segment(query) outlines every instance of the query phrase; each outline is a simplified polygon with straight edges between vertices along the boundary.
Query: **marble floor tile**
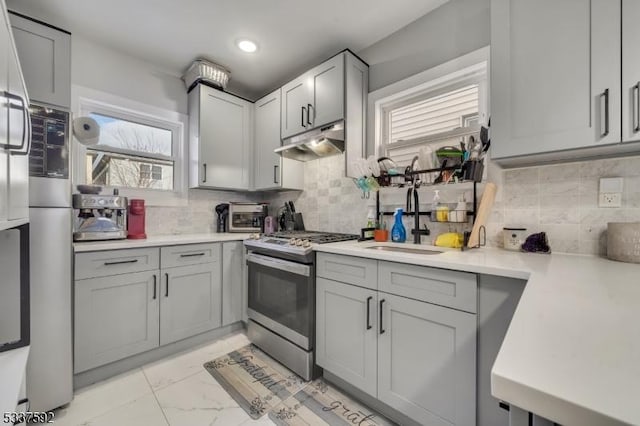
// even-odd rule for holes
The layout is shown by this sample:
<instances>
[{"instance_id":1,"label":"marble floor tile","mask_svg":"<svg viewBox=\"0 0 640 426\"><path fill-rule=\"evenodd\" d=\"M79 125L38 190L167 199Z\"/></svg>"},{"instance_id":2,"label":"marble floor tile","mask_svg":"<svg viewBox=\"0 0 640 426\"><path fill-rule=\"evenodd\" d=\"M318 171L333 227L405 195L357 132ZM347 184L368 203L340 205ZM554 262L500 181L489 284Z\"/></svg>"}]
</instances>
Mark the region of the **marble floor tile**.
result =
<instances>
[{"instance_id":1,"label":"marble floor tile","mask_svg":"<svg viewBox=\"0 0 640 426\"><path fill-rule=\"evenodd\" d=\"M239 425L251 418L244 411L204 368L201 372L155 392L159 404L171 426L226 425Z\"/></svg>"},{"instance_id":2,"label":"marble floor tile","mask_svg":"<svg viewBox=\"0 0 640 426\"><path fill-rule=\"evenodd\" d=\"M116 425L121 426L169 426L154 394L149 394L122 406L114 409L98 417L82 423L82 426L112 426Z\"/></svg>"},{"instance_id":3,"label":"marble floor tile","mask_svg":"<svg viewBox=\"0 0 640 426\"><path fill-rule=\"evenodd\" d=\"M90 420L142 397L151 394L152 390L140 368L131 371L76 391L73 401L65 407L56 410L55 425L60 426L74 426Z\"/></svg>"},{"instance_id":4,"label":"marble floor tile","mask_svg":"<svg viewBox=\"0 0 640 426\"><path fill-rule=\"evenodd\" d=\"M153 390L158 390L184 379L194 374L201 372L203 363L204 363L250 343L244 333L235 333L228 337L218 340L211 344L186 352L181 353L149 364L141 367Z\"/></svg>"}]
</instances>

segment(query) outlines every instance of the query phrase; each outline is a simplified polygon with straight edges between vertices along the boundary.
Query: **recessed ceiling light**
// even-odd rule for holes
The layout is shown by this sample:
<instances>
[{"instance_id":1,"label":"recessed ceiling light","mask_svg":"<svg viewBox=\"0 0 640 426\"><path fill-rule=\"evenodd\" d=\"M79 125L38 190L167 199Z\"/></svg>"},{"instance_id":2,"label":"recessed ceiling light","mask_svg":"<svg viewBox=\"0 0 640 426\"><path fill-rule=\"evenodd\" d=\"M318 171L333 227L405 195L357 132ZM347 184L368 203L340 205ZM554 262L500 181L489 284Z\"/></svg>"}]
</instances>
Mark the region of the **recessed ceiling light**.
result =
<instances>
[{"instance_id":1,"label":"recessed ceiling light","mask_svg":"<svg viewBox=\"0 0 640 426\"><path fill-rule=\"evenodd\" d=\"M254 53L257 49L257 44L254 42L250 40L244 39L237 41L237 46L243 51L249 53Z\"/></svg>"}]
</instances>

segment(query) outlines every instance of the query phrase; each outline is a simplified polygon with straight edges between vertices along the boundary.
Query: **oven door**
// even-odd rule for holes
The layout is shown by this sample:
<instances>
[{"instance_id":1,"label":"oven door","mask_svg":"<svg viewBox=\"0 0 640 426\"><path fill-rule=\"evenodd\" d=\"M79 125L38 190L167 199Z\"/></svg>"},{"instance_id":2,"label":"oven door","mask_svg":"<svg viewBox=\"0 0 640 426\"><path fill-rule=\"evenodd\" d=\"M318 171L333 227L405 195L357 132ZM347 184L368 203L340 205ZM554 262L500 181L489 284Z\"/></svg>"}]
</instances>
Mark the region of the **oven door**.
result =
<instances>
[{"instance_id":1,"label":"oven door","mask_svg":"<svg viewBox=\"0 0 640 426\"><path fill-rule=\"evenodd\" d=\"M249 252L247 257L248 273L248 317L307 351L313 349L315 302L314 269L312 265L302 264Z\"/></svg>"}]
</instances>

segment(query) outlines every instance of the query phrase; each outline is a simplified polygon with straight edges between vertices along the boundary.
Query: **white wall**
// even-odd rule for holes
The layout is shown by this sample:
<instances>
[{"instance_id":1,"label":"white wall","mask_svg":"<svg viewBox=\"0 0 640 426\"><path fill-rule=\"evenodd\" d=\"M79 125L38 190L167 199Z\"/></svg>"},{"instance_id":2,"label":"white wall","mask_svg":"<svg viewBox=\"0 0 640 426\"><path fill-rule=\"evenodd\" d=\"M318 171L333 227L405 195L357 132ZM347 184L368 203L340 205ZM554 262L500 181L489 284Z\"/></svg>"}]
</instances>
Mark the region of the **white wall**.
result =
<instances>
[{"instance_id":1,"label":"white wall","mask_svg":"<svg viewBox=\"0 0 640 426\"><path fill-rule=\"evenodd\" d=\"M490 0L451 0L444 5L358 53L370 66L370 92L380 88L468 53L490 44Z\"/></svg>"},{"instance_id":2,"label":"white wall","mask_svg":"<svg viewBox=\"0 0 640 426\"><path fill-rule=\"evenodd\" d=\"M187 95L184 83L178 76L169 73L155 65L127 55L100 44L91 41L75 33L72 37L72 84L85 87L119 96L159 108L187 114Z\"/></svg>"}]
</instances>

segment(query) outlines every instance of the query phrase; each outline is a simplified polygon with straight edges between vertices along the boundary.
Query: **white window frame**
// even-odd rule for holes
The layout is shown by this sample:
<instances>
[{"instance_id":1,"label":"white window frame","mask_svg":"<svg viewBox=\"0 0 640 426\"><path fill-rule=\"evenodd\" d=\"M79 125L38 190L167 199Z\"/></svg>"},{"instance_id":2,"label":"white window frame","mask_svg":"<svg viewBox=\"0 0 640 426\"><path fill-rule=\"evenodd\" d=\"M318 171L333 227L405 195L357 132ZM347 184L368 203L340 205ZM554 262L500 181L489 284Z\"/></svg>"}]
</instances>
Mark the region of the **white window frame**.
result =
<instances>
[{"instance_id":1,"label":"white window frame","mask_svg":"<svg viewBox=\"0 0 640 426\"><path fill-rule=\"evenodd\" d=\"M377 157L385 156L387 151L388 121L388 115L390 110L417 100L421 98L428 98L463 86L477 83L479 87L479 96L480 100L478 108L480 124L486 125L489 115L489 46L475 51L377 90L369 94L368 105L370 113L368 117L368 133L374 135L373 146L368 147L368 152L375 152ZM413 145L419 146L423 144L472 134L479 130L470 131L462 129L414 140L394 143L391 147L397 147Z\"/></svg>"},{"instance_id":2,"label":"white window frame","mask_svg":"<svg viewBox=\"0 0 640 426\"><path fill-rule=\"evenodd\" d=\"M95 113L168 130L172 132L173 183L173 190L164 190L145 188L134 188L107 186L103 186L103 193L111 193L117 188L120 194L129 198L140 198L145 200L145 204L149 206L184 206L188 205L187 170L187 157L186 153L188 117L184 114L159 108L114 95L75 85L72 89L74 103L72 108L76 116L88 116L91 112ZM83 184L87 181L86 161L87 147L81 144L74 138L73 149L74 175L73 184ZM110 147L98 149L99 151L133 155L143 158L168 159L164 155L145 154L141 155L137 152Z\"/></svg>"}]
</instances>

